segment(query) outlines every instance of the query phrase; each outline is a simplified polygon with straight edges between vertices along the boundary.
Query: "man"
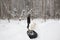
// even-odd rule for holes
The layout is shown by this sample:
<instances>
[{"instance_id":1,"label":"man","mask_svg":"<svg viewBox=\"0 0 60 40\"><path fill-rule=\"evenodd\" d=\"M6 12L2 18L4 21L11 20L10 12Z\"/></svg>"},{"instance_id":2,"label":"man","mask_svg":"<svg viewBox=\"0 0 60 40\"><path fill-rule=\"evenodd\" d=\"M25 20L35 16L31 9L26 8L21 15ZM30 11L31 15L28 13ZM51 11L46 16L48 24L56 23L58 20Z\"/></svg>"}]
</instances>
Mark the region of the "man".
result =
<instances>
[{"instance_id":1,"label":"man","mask_svg":"<svg viewBox=\"0 0 60 40\"><path fill-rule=\"evenodd\" d=\"M30 14L28 14L27 19L27 27L29 30L30 19Z\"/></svg>"}]
</instances>

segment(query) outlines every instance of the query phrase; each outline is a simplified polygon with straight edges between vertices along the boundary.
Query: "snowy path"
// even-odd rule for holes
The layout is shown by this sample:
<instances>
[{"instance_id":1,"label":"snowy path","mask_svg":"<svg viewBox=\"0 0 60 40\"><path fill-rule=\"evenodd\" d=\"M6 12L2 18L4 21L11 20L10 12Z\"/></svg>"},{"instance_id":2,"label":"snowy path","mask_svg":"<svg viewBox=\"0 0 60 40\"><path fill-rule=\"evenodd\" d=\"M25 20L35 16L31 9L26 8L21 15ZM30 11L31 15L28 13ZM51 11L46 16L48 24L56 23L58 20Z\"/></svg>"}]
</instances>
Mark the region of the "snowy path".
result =
<instances>
[{"instance_id":1,"label":"snowy path","mask_svg":"<svg viewBox=\"0 0 60 40\"><path fill-rule=\"evenodd\" d=\"M11 20L10 23L6 20L0 20L0 40L60 40L60 21L48 20L45 22L41 22L41 20L37 19L33 21L36 23L36 26L34 30L38 33L38 37L35 39L31 39L27 36L26 31L27 33L27 27L26 29L27 23L26 25L26 20L19 21L17 20Z\"/></svg>"}]
</instances>

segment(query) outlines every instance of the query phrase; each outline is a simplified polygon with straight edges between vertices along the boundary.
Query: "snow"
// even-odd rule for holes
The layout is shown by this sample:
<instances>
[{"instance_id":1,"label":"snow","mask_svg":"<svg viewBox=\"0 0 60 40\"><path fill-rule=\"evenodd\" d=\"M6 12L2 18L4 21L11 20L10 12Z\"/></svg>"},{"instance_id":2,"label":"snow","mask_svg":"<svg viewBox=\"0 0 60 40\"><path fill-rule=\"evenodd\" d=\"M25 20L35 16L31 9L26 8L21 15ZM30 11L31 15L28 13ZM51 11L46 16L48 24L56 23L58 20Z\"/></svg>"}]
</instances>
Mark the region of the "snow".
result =
<instances>
[{"instance_id":1,"label":"snow","mask_svg":"<svg viewBox=\"0 0 60 40\"><path fill-rule=\"evenodd\" d=\"M40 19L34 19L33 21L32 19L30 26L30 30L32 28L34 30L38 33L38 37L35 39L30 39L27 34L26 31L27 33L27 21L25 20L20 20L22 21L16 20L10 20L10 24L8 21L9 20L0 20L0 40L60 40L60 20L54 20L50 19L45 22L44 20ZM31 27L31 25L32 25L32 26Z\"/></svg>"}]
</instances>

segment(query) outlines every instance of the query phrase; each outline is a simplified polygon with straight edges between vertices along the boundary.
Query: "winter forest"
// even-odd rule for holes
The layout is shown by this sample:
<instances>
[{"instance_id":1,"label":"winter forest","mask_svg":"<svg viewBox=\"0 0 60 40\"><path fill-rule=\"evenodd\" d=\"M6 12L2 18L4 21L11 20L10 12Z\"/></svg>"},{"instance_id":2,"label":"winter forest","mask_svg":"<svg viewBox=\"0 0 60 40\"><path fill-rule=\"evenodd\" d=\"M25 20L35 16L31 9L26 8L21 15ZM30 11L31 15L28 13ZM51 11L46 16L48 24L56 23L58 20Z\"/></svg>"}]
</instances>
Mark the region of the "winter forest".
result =
<instances>
[{"instance_id":1,"label":"winter forest","mask_svg":"<svg viewBox=\"0 0 60 40\"><path fill-rule=\"evenodd\" d=\"M60 40L60 0L0 0L0 40Z\"/></svg>"},{"instance_id":2,"label":"winter forest","mask_svg":"<svg viewBox=\"0 0 60 40\"><path fill-rule=\"evenodd\" d=\"M60 0L0 0L0 19L19 19L20 17L25 18L26 18L27 14L30 13L32 18L37 18L50 19L59 19L60 17Z\"/></svg>"}]
</instances>

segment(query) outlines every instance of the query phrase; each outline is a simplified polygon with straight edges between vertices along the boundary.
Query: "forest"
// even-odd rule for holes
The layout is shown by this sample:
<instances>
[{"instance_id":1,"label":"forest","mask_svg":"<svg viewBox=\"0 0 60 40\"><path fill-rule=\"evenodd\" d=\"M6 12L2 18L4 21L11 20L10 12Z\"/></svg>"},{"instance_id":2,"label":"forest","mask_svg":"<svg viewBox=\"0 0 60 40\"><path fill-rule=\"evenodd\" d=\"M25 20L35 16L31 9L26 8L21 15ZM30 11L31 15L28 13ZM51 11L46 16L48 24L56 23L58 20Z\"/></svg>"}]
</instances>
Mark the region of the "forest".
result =
<instances>
[{"instance_id":1,"label":"forest","mask_svg":"<svg viewBox=\"0 0 60 40\"><path fill-rule=\"evenodd\" d=\"M32 18L37 18L50 19L60 19L60 0L0 0L0 19L19 19L21 16L23 19L26 18L28 13L30 13Z\"/></svg>"}]
</instances>

